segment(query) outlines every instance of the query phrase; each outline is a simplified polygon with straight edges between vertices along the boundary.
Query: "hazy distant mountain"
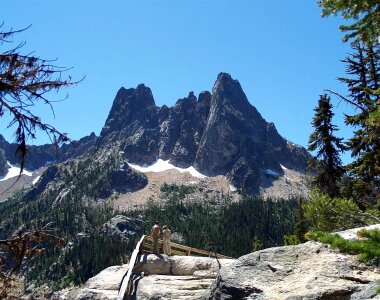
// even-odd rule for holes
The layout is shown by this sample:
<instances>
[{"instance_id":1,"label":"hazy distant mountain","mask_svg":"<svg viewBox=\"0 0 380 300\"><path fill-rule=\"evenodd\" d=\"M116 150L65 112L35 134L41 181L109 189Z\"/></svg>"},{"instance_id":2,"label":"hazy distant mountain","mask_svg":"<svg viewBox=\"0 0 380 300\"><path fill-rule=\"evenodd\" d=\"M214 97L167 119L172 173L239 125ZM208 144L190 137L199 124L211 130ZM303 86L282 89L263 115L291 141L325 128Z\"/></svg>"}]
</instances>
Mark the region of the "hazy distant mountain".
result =
<instances>
[{"instance_id":1,"label":"hazy distant mountain","mask_svg":"<svg viewBox=\"0 0 380 300\"><path fill-rule=\"evenodd\" d=\"M25 169L32 171L44 166L57 162L61 162L70 158L76 157L82 154L90 148L95 142L97 138L95 134L91 133L92 134L77 141L57 147L51 144L39 145L28 145L28 153L25 159ZM0 133L0 176L4 175L7 170L7 161L13 165L17 165L19 162L19 158L16 152L17 148L17 144L7 142Z\"/></svg>"}]
</instances>

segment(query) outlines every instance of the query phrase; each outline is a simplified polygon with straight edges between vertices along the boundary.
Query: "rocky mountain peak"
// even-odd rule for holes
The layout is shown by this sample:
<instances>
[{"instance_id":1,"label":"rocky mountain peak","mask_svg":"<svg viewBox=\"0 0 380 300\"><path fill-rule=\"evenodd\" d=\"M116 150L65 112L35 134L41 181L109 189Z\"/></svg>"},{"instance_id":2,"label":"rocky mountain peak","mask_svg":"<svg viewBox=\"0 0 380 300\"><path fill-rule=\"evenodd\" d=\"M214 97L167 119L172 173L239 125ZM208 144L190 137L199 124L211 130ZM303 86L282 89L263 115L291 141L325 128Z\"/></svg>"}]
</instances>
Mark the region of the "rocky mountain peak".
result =
<instances>
[{"instance_id":1,"label":"rocky mountain peak","mask_svg":"<svg viewBox=\"0 0 380 300\"><path fill-rule=\"evenodd\" d=\"M139 84L136 88L125 89L124 87L120 88L115 98L111 109L109 115L103 128L100 136L103 137L113 132L121 130L135 123L146 122L144 121L149 120L156 114L156 105L151 90L143 84Z\"/></svg>"},{"instance_id":2,"label":"rocky mountain peak","mask_svg":"<svg viewBox=\"0 0 380 300\"><path fill-rule=\"evenodd\" d=\"M211 102L211 93L207 91L204 91L200 93L198 99L198 103L206 106L209 106Z\"/></svg>"},{"instance_id":3,"label":"rocky mountain peak","mask_svg":"<svg viewBox=\"0 0 380 300\"><path fill-rule=\"evenodd\" d=\"M120 153L122 161L141 165L154 163L157 159L168 160L177 167L185 168L193 166L206 176L225 175L233 185L251 195L259 193L260 187L266 184L265 173L268 168L281 175L284 172L281 166L303 172L307 164L308 154L306 150L287 141L279 134L273 123L268 123L248 100L238 80L233 79L228 73L219 73L211 93L207 91L201 92L197 98L192 90L188 96L180 99L171 107L157 107L150 88L141 83L135 88L127 89L123 87L118 90L108 117L98 139L93 133L80 143L84 146L77 151L68 147L62 147L64 153L63 158L75 157L84 152L89 145L95 144L97 149L110 149L117 146L115 153ZM4 150L8 161L12 148L0 138L0 149ZM1 164L0 172L4 173L5 159Z\"/></svg>"},{"instance_id":4,"label":"rocky mountain peak","mask_svg":"<svg viewBox=\"0 0 380 300\"><path fill-rule=\"evenodd\" d=\"M217 78L212 91L212 106L221 106L230 109L238 110L244 112L245 110L252 111L252 107L256 112L256 110L249 102L238 80L233 79L228 73L220 73Z\"/></svg>"},{"instance_id":5,"label":"rocky mountain peak","mask_svg":"<svg viewBox=\"0 0 380 300\"><path fill-rule=\"evenodd\" d=\"M209 176L226 175L237 188L241 188L251 195L257 193L260 182L260 174L269 168L279 173L283 172L280 164L292 168L302 169L306 165L307 153L300 151L295 151L287 147L287 141L280 136L273 124L267 123L254 106L250 104L238 80L234 79L227 73L219 73L211 93L207 91L200 93L197 99L193 91L189 92L188 96L178 100L173 107L156 107L151 90L142 84L130 89L121 88L116 95L111 111L101 133L99 144L110 144L118 143L125 158L128 162L143 164L153 163L159 158L166 160L179 167L188 167L193 166L199 171Z\"/></svg>"}]
</instances>

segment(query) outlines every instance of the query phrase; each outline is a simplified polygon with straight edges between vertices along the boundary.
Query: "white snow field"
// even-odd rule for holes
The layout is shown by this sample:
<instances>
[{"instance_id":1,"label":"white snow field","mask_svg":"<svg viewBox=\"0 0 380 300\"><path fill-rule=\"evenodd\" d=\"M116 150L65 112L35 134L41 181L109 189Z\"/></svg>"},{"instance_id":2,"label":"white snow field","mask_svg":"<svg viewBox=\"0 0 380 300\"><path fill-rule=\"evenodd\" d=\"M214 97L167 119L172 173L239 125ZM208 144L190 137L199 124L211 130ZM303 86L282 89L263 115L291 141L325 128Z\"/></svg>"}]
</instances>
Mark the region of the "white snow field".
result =
<instances>
[{"instance_id":1,"label":"white snow field","mask_svg":"<svg viewBox=\"0 0 380 300\"><path fill-rule=\"evenodd\" d=\"M15 166L13 166L8 162L7 162L9 167L8 171L6 175L0 177L0 181L4 181L11 178L16 177L20 174L20 168ZM24 169L21 175L32 176L32 172L30 172Z\"/></svg>"},{"instance_id":2,"label":"white snow field","mask_svg":"<svg viewBox=\"0 0 380 300\"><path fill-rule=\"evenodd\" d=\"M182 173L184 172L188 172L189 173L194 177L200 178L201 179L206 178L208 177L204 175L199 172L192 166L185 169L177 167L176 167L168 162L170 161L165 161L159 158L156 162L151 165L147 166L147 165L140 166L135 164L128 163L130 167L134 168L134 169L144 173L147 172L161 172L172 169L175 169Z\"/></svg>"}]
</instances>

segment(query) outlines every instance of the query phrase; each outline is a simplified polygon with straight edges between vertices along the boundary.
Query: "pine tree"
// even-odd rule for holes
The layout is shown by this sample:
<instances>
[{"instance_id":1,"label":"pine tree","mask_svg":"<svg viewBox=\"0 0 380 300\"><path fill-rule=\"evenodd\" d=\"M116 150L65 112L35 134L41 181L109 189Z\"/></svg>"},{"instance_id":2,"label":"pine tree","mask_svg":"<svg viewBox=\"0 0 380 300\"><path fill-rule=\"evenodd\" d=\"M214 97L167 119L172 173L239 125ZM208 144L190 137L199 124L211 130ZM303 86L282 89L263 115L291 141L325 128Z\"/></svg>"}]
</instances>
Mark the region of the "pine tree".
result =
<instances>
[{"instance_id":1,"label":"pine tree","mask_svg":"<svg viewBox=\"0 0 380 300\"><path fill-rule=\"evenodd\" d=\"M348 97L339 96L355 107L356 113L352 115L345 115L345 123L355 128L354 134L347 144L355 161L348 165L348 169L353 179L354 188L358 194L356 200L364 205L372 204L379 198L380 174L380 123L371 117L377 114L380 108L380 44L365 43L361 42L352 45L354 53L342 61L347 64L346 72L350 77L338 79L348 85L349 95Z\"/></svg>"},{"instance_id":2,"label":"pine tree","mask_svg":"<svg viewBox=\"0 0 380 300\"><path fill-rule=\"evenodd\" d=\"M354 21L347 25L341 25L340 30L346 33L342 41L355 40L355 41L362 40L373 41L378 40L380 33L380 14L379 16L380 5L379 1L375 1L373 0L369 1L325 0L319 0L318 4L322 9L322 15L323 17L340 14L343 19Z\"/></svg>"},{"instance_id":3,"label":"pine tree","mask_svg":"<svg viewBox=\"0 0 380 300\"><path fill-rule=\"evenodd\" d=\"M342 138L334 137L334 131L338 130L337 126L332 124L332 119L334 115L332 111L332 106L329 96L325 94L320 96L317 107L314 109L315 113L312 123L315 130L310 136L308 150L311 151L317 151L316 156L312 158L309 162L310 167L318 169L318 173L315 177L313 183L321 192L326 193L331 197L335 197L339 195L339 191L338 184L344 173L344 169L340 157L340 152L342 152L346 149L342 141Z\"/></svg>"},{"instance_id":4,"label":"pine tree","mask_svg":"<svg viewBox=\"0 0 380 300\"><path fill-rule=\"evenodd\" d=\"M302 198L300 198L297 205L296 219L295 228L294 234L295 234L300 242L306 242L305 235L307 232L308 231L306 217L305 219L304 212L303 202Z\"/></svg>"}]
</instances>

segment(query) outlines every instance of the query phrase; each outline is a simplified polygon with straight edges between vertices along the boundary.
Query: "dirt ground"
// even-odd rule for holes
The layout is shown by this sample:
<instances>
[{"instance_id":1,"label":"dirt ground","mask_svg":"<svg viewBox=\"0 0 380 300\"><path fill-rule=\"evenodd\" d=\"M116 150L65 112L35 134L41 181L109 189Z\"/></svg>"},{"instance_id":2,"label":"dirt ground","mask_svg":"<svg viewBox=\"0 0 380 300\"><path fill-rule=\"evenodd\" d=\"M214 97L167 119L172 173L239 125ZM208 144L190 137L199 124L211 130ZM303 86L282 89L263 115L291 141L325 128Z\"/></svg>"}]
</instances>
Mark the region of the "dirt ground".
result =
<instances>
[{"instance_id":1,"label":"dirt ground","mask_svg":"<svg viewBox=\"0 0 380 300\"><path fill-rule=\"evenodd\" d=\"M232 187L225 176L208 177L203 179L192 176L189 172L182 173L174 169L161 172L148 172L144 174L148 177L148 185L144 188L138 191L130 193L114 195L113 200L114 207L123 211L143 209L149 201L160 202L160 187L165 184L188 185L196 187L196 193L187 195L187 200L198 199L204 198L205 201L216 201L221 194L230 195L232 202L238 201L241 197L233 186ZM260 195L264 197L281 198L289 198L293 196L307 196L309 190L306 184L306 177L298 172L286 169L283 176L276 179L263 174L262 181L265 185L261 189Z\"/></svg>"},{"instance_id":2,"label":"dirt ground","mask_svg":"<svg viewBox=\"0 0 380 300\"><path fill-rule=\"evenodd\" d=\"M177 170L174 169L161 172L148 172L144 174L148 177L148 185L144 188L136 192L118 195L116 199L113 201L114 207L123 210L133 210L142 208L150 201L160 202L160 187L165 184L171 184L192 186L196 187L199 194L208 194L210 199L214 195L216 196L222 193L231 195L234 197L237 193L232 190L229 183L225 177L223 176L210 177L202 179L192 176L189 172L182 173ZM189 198L197 196L190 193Z\"/></svg>"}]
</instances>

